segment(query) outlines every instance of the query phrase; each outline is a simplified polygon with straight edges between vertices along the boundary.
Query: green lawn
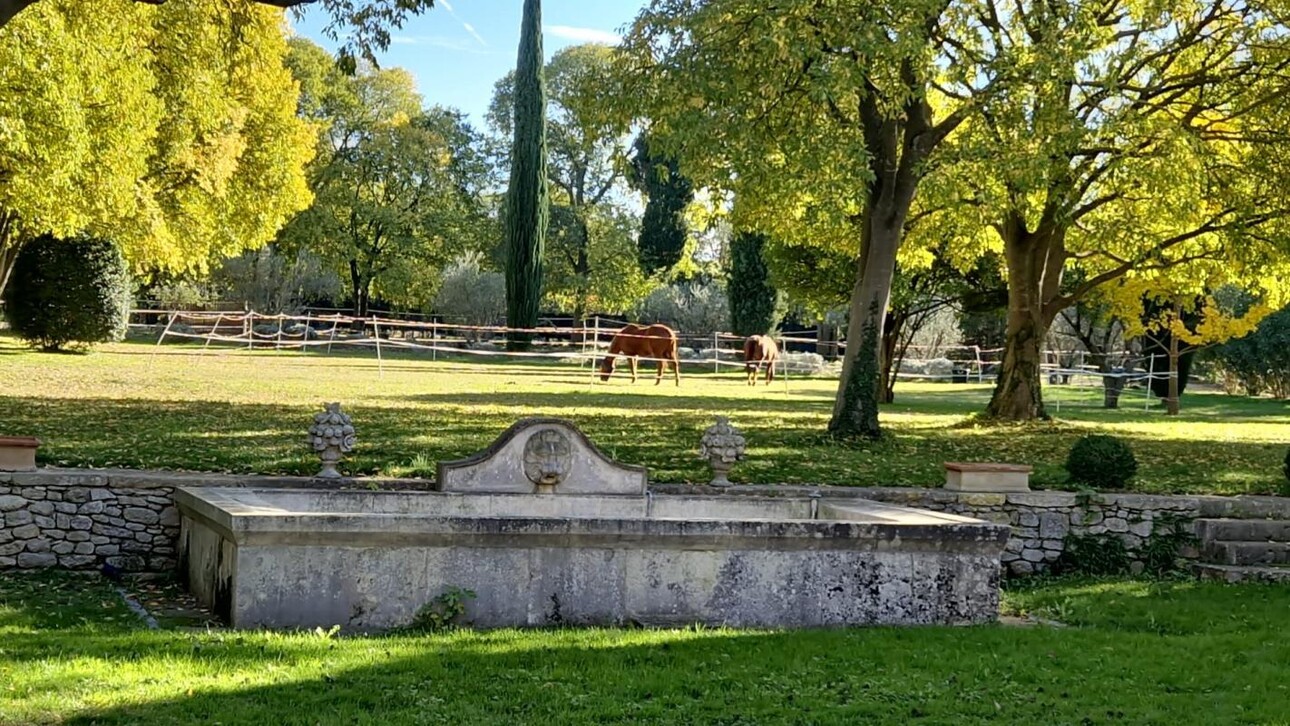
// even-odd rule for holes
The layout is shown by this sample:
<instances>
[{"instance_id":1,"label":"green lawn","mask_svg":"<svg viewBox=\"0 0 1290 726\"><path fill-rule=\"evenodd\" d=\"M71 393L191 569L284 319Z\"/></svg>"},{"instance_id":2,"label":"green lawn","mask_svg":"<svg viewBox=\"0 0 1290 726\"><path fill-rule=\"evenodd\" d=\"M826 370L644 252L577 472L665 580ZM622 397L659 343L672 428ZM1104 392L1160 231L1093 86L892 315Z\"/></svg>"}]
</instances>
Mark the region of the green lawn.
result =
<instances>
[{"instance_id":1,"label":"green lawn","mask_svg":"<svg viewBox=\"0 0 1290 726\"><path fill-rule=\"evenodd\" d=\"M397 475L430 474L436 460L461 457L483 448L516 419L533 414L571 418L613 457L649 467L656 481L703 481L706 465L694 458L700 433L718 413L728 415L749 437L749 459L734 471L735 481L762 483L826 483L848 485L937 485L942 479L940 464L951 459L1033 463L1037 486L1062 486L1064 456L1077 436L1097 429L1130 438L1141 463L1135 490L1154 492L1271 493L1282 483L1281 465L1290 436L1290 408L1286 403L1198 393L1185 396L1183 416L1171 419L1140 406L1108 412L1096 407L1097 391L1049 388L1063 402L1058 422L1022 427L972 425L969 416L985 407L988 385L902 384L882 416L891 436L876 444L841 446L824 436L836 383L830 380L790 377L788 384L749 390L736 370L721 375L688 368L680 388L619 380L593 384L588 370L567 365L506 363L488 359L448 362L405 357L386 361L382 374L373 356L254 352L133 344L108 345L89 355L49 355L27 351L11 338L0 338L0 434L33 434L45 441L40 456L45 464L275 473L313 473L318 464L302 444L307 425L323 401L341 400L356 422L360 447L348 465L355 473Z\"/></svg>"},{"instance_id":2,"label":"green lawn","mask_svg":"<svg viewBox=\"0 0 1290 726\"><path fill-rule=\"evenodd\" d=\"M1285 628L1290 588L1167 582L1040 582L1006 594L1006 609L1063 621L1068 627L883 628L805 632L623 629L461 631L431 635L328 637L324 634L144 629L104 581L64 575L0 576L0 724L354 724L579 724L636 723L735 724L1290 724L1290 631Z\"/></svg>"}]
</instances>

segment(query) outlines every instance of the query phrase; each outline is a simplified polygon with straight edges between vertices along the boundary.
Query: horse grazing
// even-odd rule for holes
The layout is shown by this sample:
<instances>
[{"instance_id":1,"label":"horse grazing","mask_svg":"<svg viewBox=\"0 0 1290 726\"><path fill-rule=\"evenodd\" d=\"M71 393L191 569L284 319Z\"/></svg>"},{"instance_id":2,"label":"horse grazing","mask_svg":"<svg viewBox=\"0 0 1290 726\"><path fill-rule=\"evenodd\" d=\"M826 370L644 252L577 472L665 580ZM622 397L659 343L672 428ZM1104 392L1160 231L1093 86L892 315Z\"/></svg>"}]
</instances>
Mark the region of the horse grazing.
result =
<instances>
[{"instance_id":1,"label":"horse grazing","mask_svg":"<svg viewBox=\"0 0 1290 726\"><path fill-rule=\"evenodd\" d=\"M759 369L762 364L766 363L766 375L765 379L768 386L774 379L774 366L779 354L777 345L773 338L763 335L753 335L746 339L744 345L744 359L749 385L755 386Z\"/></svg>"},{"instance_id":2,"label":"horse grazing","mask_svg":"<svg viewBox=\"0 0 1290 726\"><path fill-rule=\"evenodd\" d=\"M660 324L646 326L629 324L616 333L610 345L608 353L600 367L601 381L608 381L615 368L614 362L617 355L629 358L633 383L637 381L637 364L640 357L657 361L658 365L656 385L660 383L670 360L674 370L676 385L680 384L679 371L678 339L676 333L668 327Z\"/></svg>"}]
</instances>

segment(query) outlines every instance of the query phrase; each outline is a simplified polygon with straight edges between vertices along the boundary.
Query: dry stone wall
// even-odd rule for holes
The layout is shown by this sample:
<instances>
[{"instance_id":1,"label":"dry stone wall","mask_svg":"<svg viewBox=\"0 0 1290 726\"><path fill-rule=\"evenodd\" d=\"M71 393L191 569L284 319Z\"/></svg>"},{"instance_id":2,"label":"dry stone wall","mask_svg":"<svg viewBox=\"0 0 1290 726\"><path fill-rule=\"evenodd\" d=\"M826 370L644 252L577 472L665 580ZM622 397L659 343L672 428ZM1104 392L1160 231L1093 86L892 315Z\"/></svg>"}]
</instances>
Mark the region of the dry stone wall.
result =
<instances>
[{"instance_id":1,"label":"dry stone wall","mask_svg":"<svg viewBox=\"0 0 1290 726\"><path fill-rule=\"evenodd\" d=\"M104 476L69 475L61 478L38 474L0 473L0 514L4 526L0 528L0 569L58 567L68 569L97 569L105 563L126 572L159 572L174 569L179 520L170 487L149 487L119 486Z\"/></svg>"},{"instance_id":2,"label":"dry stone wall","mask_svg":"<svg viewBox=\"0 0 1290 726\"><path fill-rule=\"evenodd\" d=\"M159 573L173 571L177 566L178 514L173 495L175 486L240 486L297 487L312 484L311 479L283 477L246 477L188 473L44 468L33 472L0 472L0 570L56 567L75 570L93 570L108 565L126 573Z\"/></svg>"},{"instance_id":3,"label":"dry stone wall","mask_svg":"<svg viewBox=\"0 0 1290 726\"><path fill-rule=\"evenodd\" d=\"M1202 516L1207 503L1199 497L1042 491L1019 493L973 493L928 489L875 488L865 490L865 496L886 502L968 516L1011 525L1012 533L1001 559L1011 575L1027 575L1045 571L1061 556L1069 535L1084 537L1109 534L1121 539L1131 558L1131 566L1136 575L1144 564L1134 556L1141 551L1150 538L1177 526L1191 534L1195 533L1194 520ZM1194 560L1200 555L1196 547L1183 547L1177 554L1184 559Z\"/></svg>"}]
</instances>

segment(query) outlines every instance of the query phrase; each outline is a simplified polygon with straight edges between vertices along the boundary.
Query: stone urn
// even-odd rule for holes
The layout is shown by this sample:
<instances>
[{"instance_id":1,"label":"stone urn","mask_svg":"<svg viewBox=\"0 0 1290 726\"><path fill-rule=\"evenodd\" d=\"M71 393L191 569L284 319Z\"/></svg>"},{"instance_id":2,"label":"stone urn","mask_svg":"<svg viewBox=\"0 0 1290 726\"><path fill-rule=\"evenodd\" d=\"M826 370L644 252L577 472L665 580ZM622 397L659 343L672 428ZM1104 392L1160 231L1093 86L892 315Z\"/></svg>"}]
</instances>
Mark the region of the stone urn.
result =
<instances>
[{"instance_id":1,"label":"stone urn","mask_svg":"<svg viewBox=\"0 0 1290 726\"><path fill-rule=\"evenodd\" d=\"M714 425L705 430L700 443L699 456L707 461L713 470L713 478L709 485L719 487L726 487L732 484L728 478L728 474L733 465L744 458L746 438L723 416L719 416Z\"/></svg>"},{"instance_id":2,"label":"stone urn","mask_svg":"<svg viewBox=\"0 0 1290 726\"><path fill-rule=\"evenodd\" d=\"M324 404L325 411L316 414L309 430L308 442L314 451L318 452L323 466L317 477L322 478L338 478L342 476L336 467L346 453L352 451L356 441L355 430L349 417L339 409L341 405L337 402Z\"/></svg>"}]
</instances>

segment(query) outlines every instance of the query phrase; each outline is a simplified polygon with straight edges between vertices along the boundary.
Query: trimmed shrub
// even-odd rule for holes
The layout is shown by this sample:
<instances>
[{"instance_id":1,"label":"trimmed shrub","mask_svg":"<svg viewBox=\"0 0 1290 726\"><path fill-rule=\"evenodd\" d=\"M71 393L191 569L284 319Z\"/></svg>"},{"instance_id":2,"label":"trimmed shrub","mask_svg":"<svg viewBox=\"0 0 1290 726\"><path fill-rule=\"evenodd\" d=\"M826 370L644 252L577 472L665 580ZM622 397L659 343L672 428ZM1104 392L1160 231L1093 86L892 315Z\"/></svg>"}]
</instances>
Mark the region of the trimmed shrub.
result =
<instances>
[{"instance_id":1,"label":"trimmed shrub","mask_svg":"<svg viewBox=\"0 0 1290 726\"><path fill-rule=\"evenodd\" d=\"M1117 437L1104 435L1088 435L1077 441L1070 451L1065 466L1072 482L1102 489L1113 489L1122 488L1135 476L1137 469L1136 458L1127 443Z\"/></svg>"},{"instance_id":2,"label":"trimmed shrub","mask_svg":"<svg viewBox=\"0 0 1290 726\"><path fill-rule=\"evenodd\" d=\"M75 345L82 346L123 339L128 328L128 317L131 300L131 285L127 265L119 248L110 241L83 236L65 240L46 235L29 242L22 247L15 262L7 292L6 316L11 327L19 336L47 351L59 351Z\"/></svg>"}]
</instances>

